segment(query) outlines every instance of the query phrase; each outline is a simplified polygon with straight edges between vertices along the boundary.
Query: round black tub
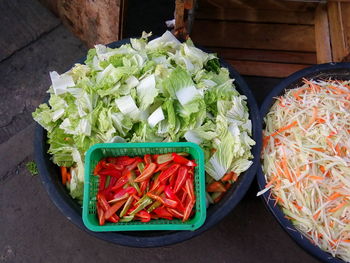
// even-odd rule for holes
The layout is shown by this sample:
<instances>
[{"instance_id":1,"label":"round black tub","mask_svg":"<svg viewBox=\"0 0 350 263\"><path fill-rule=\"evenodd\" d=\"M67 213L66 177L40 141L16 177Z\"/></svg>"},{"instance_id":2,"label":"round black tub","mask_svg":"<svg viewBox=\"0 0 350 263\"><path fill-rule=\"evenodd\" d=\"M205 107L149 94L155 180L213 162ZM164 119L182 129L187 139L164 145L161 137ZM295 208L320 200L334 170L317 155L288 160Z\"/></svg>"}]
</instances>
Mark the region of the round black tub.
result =
<instances>
[{"instance_id":1,"label":"round black tub","mask_svg":"<svg viewBox=\"0 0 350 263\"><path fill-rule=\"evenodd\" d=\"M53 164L50 160L50 156L47 152L48 148L46 134L43 128L37 124L35 134L35 156L39 171L41 180L51 199L57 207L72 223L94 236L109 242L132 247L153 247L169 245L189 239L200 234L216 224L226 216L238 203L243 197L250 186L255 175L259 159L261 144L261 122L258 108L256 102L252 93L243 79L231 66L224 61L220 60L221 65L229 69L231 78L234 78L236 87L239 92L247 97L247 101L252 125L252 134L256 144L252 149L252 154L254 155L253 164L247 171L240 175L238 180L221 201L217 204L210 206L207 211L207 219L203 226L195 231L157 231L123 232L91 232L84 226L81 216L82 211L81 207L76 201L72 199L67 191L60 181L59 167ZM129 43L129 38L107 45L113 48ZM77 62L82 64L85 58Z\"/></svg>"},{"instance_id":2,"label":"round black tub","mask_svg":"<svg viewBox=\"0 0 350 263\"><path fill-rule=\"evenodd\" d=\"M270 93L265 99L260 109L260 114L262 121L274 102L274 98L284 94L284 90L295 88L301 85L303 78L311 79L327 79L331 78L335 79L346 80L350 80L350 63L328 63L326 64L316 65L297 72L280 82ZM298 245L323 262L344 263L341 259L335 258L329 254L313 244L294 227L290 220L286 219L284 214L278 206L274 204L276 202L270 198L270 190L262 195L264 202L282 227ZM258 183L260 190L264 189L266 182L261 165L259 165L257 175Z\"/></svg>"}]
</instances>

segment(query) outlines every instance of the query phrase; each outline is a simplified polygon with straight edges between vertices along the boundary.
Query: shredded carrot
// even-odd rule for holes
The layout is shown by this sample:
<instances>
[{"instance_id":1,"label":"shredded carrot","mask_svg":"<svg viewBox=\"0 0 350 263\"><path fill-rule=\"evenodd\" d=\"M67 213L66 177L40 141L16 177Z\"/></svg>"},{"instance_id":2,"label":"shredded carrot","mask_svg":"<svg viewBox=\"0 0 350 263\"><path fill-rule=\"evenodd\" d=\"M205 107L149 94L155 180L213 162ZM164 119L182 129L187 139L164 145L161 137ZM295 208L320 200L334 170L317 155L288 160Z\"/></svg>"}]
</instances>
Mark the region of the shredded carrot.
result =
<instances>
[{"instance_id":1,"label":"shredded carrot","mask_svg":"<svg viewBox=\"0 0 350 263\"><path fill-rule=\"evenodd\" d=\"M313 150L320 152L325 152L325 149L321 148L310 148Z\"/></svg>"},{"instance_id":2,"label":"shredded carrot","mask_svg":"<svg viewBox=\"0 0 350 263\"><path fill-rule=\"evenodd\" d=\"M334 149L333 143L327 138L325 139L328 146L332 149Z\"/></svg>"},{"instance_id":3,"label":"shredded carrot","mask_svg":"<svg viewBox=\"0 0 350 263\"><path fill-rule=\"evenodd\" d=\"M321 87L318 85L314 83L313 83L305 78L303 78L304 83L309 85L310 87L315 89L315 91L320 91Z\"/></svg>"},{"instance_id":4,"label":"shredded carrot","mask_svg":"<svg viewBox=\"0 0 350 263\"><path fill-rule=\"evenodd\" d=\"M270 138L270 136L265 136L263 139L263 148L267 148L266 147Z\"/></svg>"},{"instance_id":5,"label":"shredded carrot","mask_svg":"<svg viewBox=\"0 0 350 263\"><path fill-rule=\"evenodd\" d=\"M324 180L324 177L311 175L308 175L307 177L314 180Z\"/></svg>"},{"instance_id":6,"label":"shredded carrot","mask_svg":"<svg viewBox=\"0 0 350 263\"><path fill-rule=\"evenodd\" d=\"M337 211L350 202L346 201L343 201L343 202L339 204L335 207L331 209L330 209L327 211L332 213Z\"/></svg>"},{"instance_id":7,"label":"shredded carrot","mask_svg":"<svg viewBox=\"0 0 350 263\"><path fill-rule=\"evenodd\" d=\"M269 181L271 182L268 182L265 186L265 188L267 188L273 184L278 178L278 176L276 175Z\"/></svg>"},{"instance_id":8,"label":"shredded carrot","mask_svg":"<svg viewBox=\"0 0 350 263\"><path fill-rule=\"evenodd\" d=\"M318 109L317 107L313 107L313 114L311 118L305 128L306 129L307 129L316 121L318 113Z\"/></svg>"},{"instance_id":9,"label":"shredded carrot","mask_svg":"<svg viewBox=\"0 0 350 263\"><path fill-rule=\"evenodd\" d=\"M294 93L293 91L293 96L294 96L296 100L301 100L301 96L300 98L301 93L302 93L306 90L304 88L301 88L297 89Z\"/></svg>"},{"instance_id":10,"label":"shredded carrot","mask_svg":"<svg viewBox=\"0 0 350 263\"><path fill-rule=\"evenodd\" d=\"M293 181L289 170L288 167L286 155L284 154L282 158L281 165L281 166L283 170L284 174L289 181L291 182Z\"/></svg>"},{"instance_id":11,"label":"shredded carrot","mask_svg":"<svg viewBox=\"0 0 350 263\"><path fill-rule=\"evenodd\" d=\"M295 202L293 202L293 204L298 210L302 210L302 206L300 206Z\"/></svg>"},{"instance_id":12,"label":"shredded carrot","mask_svg":"<svg viewBox=\"0 0 350 263\"><path fill-rule=\"evenodd\" d=\"M320 124L324 124L326 121L322 118L318 118L317 117L316 122Z\"/></svg>"},{"instance_id":13,"label":"shredded carrot","mask_svg":"<svg viewBox=\"0 0 350 263\"><path fill-rule=\"evenodd\" d=\"M336 132L332 131L331 131L327 137L328 138L330 138L337 134Z\"/></svg>"},{"instance_id":14,"label":"shredded carrot","mask_svg":"<svg viewBox=\"0 0 350 263\"><path fill-rule=\"evenodd\" d=\"M67 171L67 181L70 182L71 180L71 173Z\"/></svg>"},{"instance_id":15,"label":"shredded carrot","mask_svg":"<svg viewBox=\"0 0 350 263\"><path fill-rule=\"evenodd\" d=\"M327 199L328 201L332 201L341 196L341 194L337 192L335 192L335 193L328 197Z\"/></svg>"},{"instance_id":16,"label":"shredded carrot","mask_svg":"<svg viewBox=\"0 0 350 263\"><path fill-rule=\"evenodd\" d=\"M274 206L275 206L279 203L283 203L283 201L280 197L276 197L275 200Z\"/></svg>"},{"instance_id":17,"label":"shredded carrot","mask_svg":"<svg viewBox=\"0 0 350 263\"><path fill-rule=\"evenodd\" d=\"M67 181L67 168L62 166L60 167L61 173L62 184L63 184L65 185Z\"/></svg>"},{"instance_id":18,"label":"shredded carrot","mask_svg":"<svg viewBox=\"0 0 350 263\"><path fill-rule=\"evenodd\" d=\"M336 87L332 86L328 86L328 88L333 90L336 91L336 94L347 94L350 93L346 91Z\"/></svg>"},{"instance_id":19,"label":"shredded carrot","mask_svg":"<svg viewBox=\"0 0 350 263\"><path fill-rule=\"evenodd\" d=\"M315 214L313 216L314 220L317 220L318 219L321 212L321 210L319 211Z\"/></svg>"},{"instance_id":20,"label":"shredded carrot","mask_svg":"<svg viewBox=\"0 0 350 263\"><path fill-rule=\"evenodd\" d=\"M280 128L274 133L270 135L273 137L279 134L280 133L281 133L297 125L297 121L295 121L290 124L286 126Z\"/></svg>"},{"instance_id":21,"label":"shredded carrot","mask_svg":"<svg viewBox=\"0 0 350 263\"><path fill-rule=\"evenodd\" d=\"M320 165L320 168L319 168L322 173L324 174L326 170L324 166Z\"/></svg>"}]
</instances>

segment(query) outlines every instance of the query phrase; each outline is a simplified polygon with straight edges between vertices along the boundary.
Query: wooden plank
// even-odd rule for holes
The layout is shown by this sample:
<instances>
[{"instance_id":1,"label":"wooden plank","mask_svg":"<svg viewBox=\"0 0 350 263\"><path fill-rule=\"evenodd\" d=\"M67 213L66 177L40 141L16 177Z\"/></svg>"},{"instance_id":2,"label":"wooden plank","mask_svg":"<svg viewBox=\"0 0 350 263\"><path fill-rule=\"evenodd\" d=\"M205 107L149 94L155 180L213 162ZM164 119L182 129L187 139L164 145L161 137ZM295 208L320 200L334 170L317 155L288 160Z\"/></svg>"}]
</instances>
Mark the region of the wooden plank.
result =
<instances>
[{"instance_id":1,"label":"wooden plank","mask_svg":"<svg viewBox=\"0 0 350 263\"><path fill-rule=\"evenodd\" d=\"M341 1L341 9L343 25L344 38L345 46L345 54L342 60L343 61L350 61L350 14L350 1L345 2L344 0L342 3Z\"/></svg>"},{"instance_id":2,"label":"wooden plank","mask_svg":"<svg viewBox=\"0 0 350 263\"><path fill-rule=\"evenodd\" d=\"M185 8L185 4L184 0L176 0L175 5L175 25L174 32L175 36L176 36L181 39L185 39L186 31L184 17Z\"/></svg>"},{"instance_id":3,"label":"wooden plank","mask_svg":"<svg viewBox=\"0 0 350 263\"><path fill-rule=\"evenodd\" d=\"M211 47L207 49L218 54L218 56L224 59L245 60L255 61L276 62L285 63L308 64L316 64L317 62L316 57L316 53L306 52L294 52L286 51L264 50L250 49L228 48L215 47Z\"/></svg>"},{"instance_id":4,"label":"wooden plank","mask_svg":"<svg viewBox=\"0 0 350 263\"><path fill-rule=\"evenodd\" d=\"M296 64L271 63L265 62L250 61L232 60L227 60L240 74L245 75L257 76L272 77L280 77L278 78L286 77L295 72L309 66L310 65Z\"/></svg>"},{"instance_id":5,"label":"wooden plank","mask_svg":"<svg viewBox=\"0 0 350 263\"><path fill-rule=\"evenodd\" d=\"M302 24L307 25L314 25L314 11L302 11L304 12L296 11L285 10L249 9L245 9L241 8L239 9L221 8L214 7L210 8L199 8L196 14L196 18L199 19L220 20L235 21L258 22L275 23Z\"/></svg>"},{"instance_id":6,"label":"wooden plank","mask_svg":"<svg viewBox=\"0 0 350 263\"><path fill-rule=\"evenodd\" d=\"M327 8L326 4L321 4L317 7L315 17L315 39L316 47L317 59L317 63L324 63L331 62L332 60L332 55L330 43L329 28L328 17L327 12Z\"/></svg>"},{"instance_id":7,"label":"wooden plank","mask_svg":"<svg viewBox=\"0 0 350 263\"><path fill-rule=\"evenodd\" d=\"M339 2L329 2L327 7L328 7L329 26L330 32L332 51L332 55L333 61L338 62L343 60L343 59L347 54L346 45L344 35L343 21L342 20L341 3Z\"/></svg>"},{"instance_id":8,"label":"wooden plank","mask_svg":"<svg viewBox=\"0 0 350 263\"><path fill-rule=\"evenodd\" d=\"M308 11L313 10L317 7L317 3L313 3L297 2L292 1L270 0L199 0L199 4L200 8L202 7L213 8L211 7L226 8L231 8L233 9L240 8L261 9L259 10L268 9L280 10L293 11Z\"/></svg>"},{"instance_id":9,"label":"wooden plank","mask_svg":"<svg viewBox=\"0 0 350 263\"><path fill-rule=\"evenodd\" d=\"M273 50L300 51L315 52L315 40L314 27L306 25L271 24L262 24L233 22L196 20L193 27L192 38L196 43L205 46L216 46L238 48L260 49ZM205 29L205 33L203 33L203 29Z\"/></svg>"},{"instance_id":10,"label":"wooden plank","mask_svg":"<svg viewBox=\"0 0 350 263\"><path fill-rule=\"evenodd\" d=\"M58 2L58 12L61 19L72 31L76 35L90 47L96 44L106 44L120 39L120 26L121 0L114 0L92 1L78 0L74 1L68 0L63 0Z\"/></svg>"},{"instance_id":11,"label":"wooden plank","mask_svg":"<svg viewBox=\"0 0 350 263\"><path fill-rule=\"evenodd\" d=\"M35 40L43 34L51 30L59 25L59 20L52 15L48 10L44 8L41 4L34 0L28 0L24 1L18 0L2 0L0 3L0 15L1 19L0 28L0 61L8 57L12 54Z\"/></svg>"}]
</instances>

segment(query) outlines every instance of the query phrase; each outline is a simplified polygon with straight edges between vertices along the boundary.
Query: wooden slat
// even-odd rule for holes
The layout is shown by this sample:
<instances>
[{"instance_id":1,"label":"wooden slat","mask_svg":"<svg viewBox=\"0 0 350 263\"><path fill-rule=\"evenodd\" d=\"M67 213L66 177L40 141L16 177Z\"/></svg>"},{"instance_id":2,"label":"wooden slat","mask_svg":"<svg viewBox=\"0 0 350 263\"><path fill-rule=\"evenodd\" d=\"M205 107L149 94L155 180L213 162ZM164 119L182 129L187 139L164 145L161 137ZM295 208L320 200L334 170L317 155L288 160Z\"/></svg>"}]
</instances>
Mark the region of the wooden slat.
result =
<instances>
[{"instance_id":1,"label":"wooden slat","mask_svg":"<svg viewBox=\"0 0 350 263\"><path fill-rule=\"evenodd\" d=\"M58 7L57 7L59 15L62 20L73 32L77 36L82 40L90 47L96 44L105 44L119 40L120 34L121 0L97 1L92 1L78 0L74 1L68 0L62 0L58 2Z\"/></svg>"},{"instance_id":2,"label":"wooden slat","mask_svg":"<svg viewBox=\"0 0 350 263\"><path fill-rule=\"evenodd\" d=\"M274 9L269 10L263 9L264 10L256 9L242 9L220 8L215 7L211 8L199 8L196 14L196 18L199 19L220 20L233 21L260 22L277 23L299 24L310 25L314 25L314 11L309 11L299 12L301 11L273 10Z\"/></svg>"},{"instance_id":3,"label":"wooden slat","mask_svg":"<svg viewBox=\"0 0 350 263\"><path fill-rule=\"evenodd\" d=\"M308 3L277 0L199 0L199 7L208 7L210 8L214 6L221 8L242 8L261 9L259 10L268 9L282 10L291 11L309 11L316 8L317 3Z\"/></svg>"},{"instance_id":4,"label":"wooden slat","mask_svg":"<svg viewBox=\"0 0 350 263\"><path fill-rule=\"evenodd\" d=\"M191 36L196 43L205 46L216 46L238 48L262 49L273 50L302 51L311 52L315 52L315 41L314 26L300 25L263 24L230 22L197 20L194 24L193 31Z\"/></svg>"},{"instance_id":5,"label":"wooden slat","mask_svg":"<svg viewBox=\"0 0 350 263\"><path fill-rule=\"evenodd\" d=\"M342 17L341 7L341 3L339 2L329 2L328 5L328 10L329 24L331 41L332 49L332 56L334 61L337 62L342 61L343 59L347 54L346 45L344 37L344 31Z\"/></svg>"},{"instance_id":6,"label":"wooden slat","mask_svg":"<svg viewBox=\"0 0 350 263\"><path fill-rule=\"evenodd\" d=\"M229 60L228 61L240 74L245 75L259 76L272 77L286 77L295 72L309 66L310 65L296 64L291 64L273 63L263 62L251 61Z\"/></svg>"},{"instance_id":7,"label":"wooden slat","mask_svg":"<svg viewBox=\"0 0 350 263\"><path fill-rule=\"evenodd\" d=\"M0 0L0 15L1 19L0 28L0 61L6 58L12 54L35 40L44 33L51 30L59 25L60 21L56 18L38 2L34 0L21 1L17 0Z\"/></svg>"},{"instance_id":8,"label":"wooden slat","mask_svg":"<svg viewBox=\"0 0 350 263\"><path fill-rule=\"evenodd\" d=\"M350 61L350 1L345 2L344 0L342 3L341 1L341 8L343 25L344 35L344 41L346 46L345 49L345 55L342 60L343 61Z\"/></svg>"},{"instance_id":9,"label":"wooden slat","mask_svg":"<svg viewBox=\"0 0 350 263\"><path fill-rule=\"evenodd\" d=\"M306 52L295 52L283 51L265 50L249 49L227 48L216 47L212 47L207 49L218 54L218 56L224 59L245 60L255 61L276 62L286 63L305 64L316 64L317 62L316 57L316 53Z\"/></svg>"},{"instance_id":10,"label":"wooden slat","mask_svg":"<svg viewBox=\"0 0 350 263\"><path fill-rule=\"evenodd\" d=\"M321 4L317 7L315 17L315 38L317 57L317 62L320 63L324 63L331 62L332 60L332 55L330 43L329 28L328 17L327 12L327 8L326 4Z\"/></svg>"}]
</instances>

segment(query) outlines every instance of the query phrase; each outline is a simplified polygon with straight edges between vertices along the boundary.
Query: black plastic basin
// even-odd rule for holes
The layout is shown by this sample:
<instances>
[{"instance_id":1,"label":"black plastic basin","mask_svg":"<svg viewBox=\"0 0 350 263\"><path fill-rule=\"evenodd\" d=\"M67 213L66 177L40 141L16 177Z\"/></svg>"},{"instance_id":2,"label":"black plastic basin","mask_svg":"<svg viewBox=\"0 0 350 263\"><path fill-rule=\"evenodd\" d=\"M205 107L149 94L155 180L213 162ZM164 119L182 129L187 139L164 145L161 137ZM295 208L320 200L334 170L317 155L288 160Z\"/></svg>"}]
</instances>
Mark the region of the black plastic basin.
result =
<instances>
[{"instance_id":1,"label":"black plastic basin","mask_svg":"<svg viewBox=\"0 0 350 263\"><path fill-rule=\"evenodd\" d=\"M136 247L153 247L169 245L186 240L198 235L213 226L225 217L238 203L244 196L251 184L254 178L259 160L261 145L261 138L262 134L260 117L258 107L251 91L240 75L228 64L220 60L221 65L229 69L231 78L235 79L234 83L238 91L242 94L246 96L250 113L250 118L252 122L252 135L257 144L251 149L254 156L253 164L247 171L240 175L238 180L221 201L217 204L210 206L207 211L207 218L203 226L195 231L151 231L129 232L92 232L85 228L81 215L82 211L81 207L76 201L72 199L60 180L59 167L53 164L50 160L50 156L47 152L48 148L47 142L46 132L41 126L37 125L35 133L35 156L42 182L48 193L51 199L60 211L75 225L96 237L110 242L122 245ZM107 45L114 48L130 42L126 39ZM85 58L77 62L82 64Z\"/></svg>"},{"instance_id":2,"label":"black plastic basin","mask_svg":"<svg viewBox=\"0 0 350 263\"><path fill-rule=\"evenodd\" d=\"M260 113L262 120L269 111L275 100L274 98L283 95L286 89L290 89L298 87L302 84L302 78L313 79L329 79L330 77L334 79L346 80L350 80L350 63L328 63L310 67L297 72L280 82L270 93L265 99L260 109ZM270 190L263 194L262 196L265 203L277 220L281 226L292 238L300 246L312 255L324 262L341 263L345 263L341 259L332 257L332 255L322 250L313 244L294 227L290 220L286 219L284 214L278 205L274 205L275 201L269 198L271 192ZM259 165L257 175L258 182L260 190L264 189L266 182L261 165Z\"/></svg>"}]
</instances>

